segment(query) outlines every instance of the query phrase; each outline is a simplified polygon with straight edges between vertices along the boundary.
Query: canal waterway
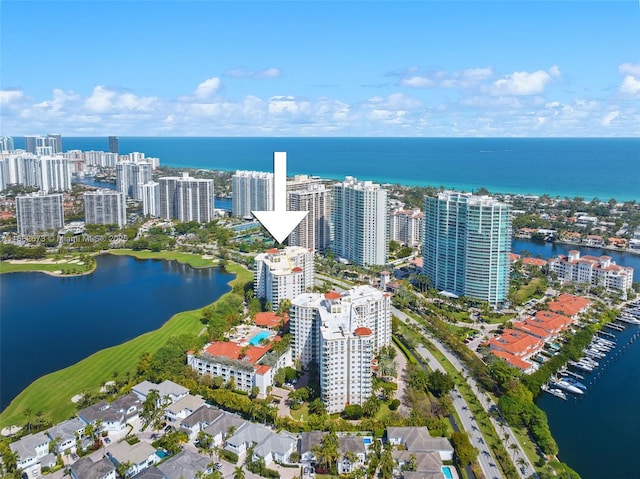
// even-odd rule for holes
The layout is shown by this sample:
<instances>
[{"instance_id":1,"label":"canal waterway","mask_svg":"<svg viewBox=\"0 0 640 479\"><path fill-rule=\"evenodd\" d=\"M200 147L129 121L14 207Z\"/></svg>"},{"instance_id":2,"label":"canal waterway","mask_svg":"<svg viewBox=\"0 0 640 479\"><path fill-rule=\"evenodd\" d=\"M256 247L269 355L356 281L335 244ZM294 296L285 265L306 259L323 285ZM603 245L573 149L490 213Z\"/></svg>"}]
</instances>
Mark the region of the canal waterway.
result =
<instances>
[{"instance_id":1,"label":"canal waterway","mask_svg":"<svg viewBox=\"0 0 640 479\"><path fill-rule=\"evenodd\" d=\"M543 392L536 400L537 405L546 412L551 431L559 446L559 459L566 463L579 473L583 479L600 479L604 478L631 479L640 477L636 459L640 434L640 409L638 405L640 398L640 338L633 340L640 331L640 326L627 324L624 331L618 332L605 328L606 332L615 334L618 347L599 360L600 366L590 373L570 368L584 377L583 383L588 387L582 398L577 399L570 395L566 402Z\"/></svg>"},{"instance_id":2,"label":"canal waterway","mask_svg":"<svg viewBox=\"0 0 640 479\"><path fill-rule=\"evenodd\" d=\"M625 329L622 333L607 329L603 331L615 334L618 347L607 355L607 359L597 360L603 365L591 373L576 370L584 379L588 389L581 399L570 397L567 402L544 393L538 396L536 403L546 412L551 430L560 450L559 458L579 473L583 479L599 479L607 477L619 479L631 479L640 477L635 457L638 451L637 441L640 436L640 367L640 339L633 341L634 336L640 331L640 326L624 324ZM634 267L634 281L640 281L640 255L616 251L558 243L547 243L528 240L514 239L511 250L516 254L525 251L545 259L574 250L580 251L581 255L610 256L618 265Z\"/></svg>"},{"instance_id":3,"label":"canal waterway","mask_svg":"<svg viewBox=\"0 0 640 479\"><path fill-rule=\"evenodd\" d=\"M521 254L525 251L530 253L534 257L539 257L543 259L547 259L560 254L566 255L571 250L575 250L580 251L581 256L589 255L596 256L608 255L619 265L633 267L634 269L634 282L640 282L640 254L630 253L599 248L586 247L581 245L577 245L561 243L536 241L523 239L514 239L512 243L512 252Z\"/></svg>"},{"instance_id":4,"label":"canal waterway","mask_svg":"<svg viewBox=\"0 0 640 479\"><path fill-rule=\"evenodd\" d=\"M231 288L227 283L234 277L218 268L195 269L174 261L152 260L140 260L127 256L104 255L97 257L97 270L91 275L72 277L54 277L41 273L17 273L3 274L0 278L0 319L0 410L4 409L17 394L40 376L67 367L102 349L116 345L158 328L175 313L198 308L214 301Z\"/></svg>"}]
</instances>

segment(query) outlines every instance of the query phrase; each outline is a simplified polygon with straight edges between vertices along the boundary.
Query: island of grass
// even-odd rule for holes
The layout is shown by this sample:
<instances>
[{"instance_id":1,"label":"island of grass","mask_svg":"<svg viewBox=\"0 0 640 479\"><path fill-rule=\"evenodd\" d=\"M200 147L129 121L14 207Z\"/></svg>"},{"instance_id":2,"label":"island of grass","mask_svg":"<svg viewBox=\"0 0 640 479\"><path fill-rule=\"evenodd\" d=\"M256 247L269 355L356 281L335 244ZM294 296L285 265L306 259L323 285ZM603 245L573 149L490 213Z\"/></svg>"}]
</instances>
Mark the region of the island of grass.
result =
<instances>
[{"instance_id":1,"label":"island of grass","mask_svg":"<svg viewBox=\"0 0 640 479\"><path fill-rule=\"evenodd\" d=\"M219 261L213 258L196 254L176 251L160 251L156 252L147 250L142 250L138 251L130 249L113 249L108 251L109 254L118 255L125 255L132 256L138 259L156 259L176 261L182 264L186 264L194 268L202 268L211 267L217 265Z\"/></svg>"},{"instance_id":2,"label":"island of grass","mask_svg":"<svg viewBox=\"0 0 640 479\"><path fill-rule=\"evenodd\" d=\"M140 357L145 353L153 354L167 343L170 337L184 334L197 335L202 329L202 308L175 314L159 329L152 331L119 345L102 350L67 368L46 375L35 381L19 394L0 415L0 428L23 424L25 420L25 412L45 412L53 423L59 422L72 416L76 411L76 406L70 399L83 391L96 391L108 381L113 380L114 371L120 375L135 374ZM228 284L234 289L243 288L244 284L252 280L252 273L240 265L229 262L226 266L226 271L237 276ZM166 259L179 259L168 252ZM229 294L229 292L222 296L217 301Z\"/></svg>"},{"instance_id":3,"label":"island of grass","mask_svg":"<svg viewBox=\"0 0 640 479\"><path fill-rule=\"evenodd\" d=\"M43 259L25 259L0 261L0 274L4 273L23 272L39 272L55 276L67 276L91 274L96 268L96 261L91 255L66 255L62 257L51 256Z\"/></svg>"}]
</instances>

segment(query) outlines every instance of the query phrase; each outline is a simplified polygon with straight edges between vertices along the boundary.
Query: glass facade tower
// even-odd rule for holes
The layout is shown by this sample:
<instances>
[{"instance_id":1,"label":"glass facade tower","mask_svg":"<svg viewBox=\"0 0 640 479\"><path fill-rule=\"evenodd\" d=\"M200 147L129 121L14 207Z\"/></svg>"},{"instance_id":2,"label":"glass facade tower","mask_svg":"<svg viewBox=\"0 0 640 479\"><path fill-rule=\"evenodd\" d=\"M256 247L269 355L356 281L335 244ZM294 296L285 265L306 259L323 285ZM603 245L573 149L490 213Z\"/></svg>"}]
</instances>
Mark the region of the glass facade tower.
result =
<instances>
[{"instance_id":1,"label":"glass facade tower","mask_svg":"<svg viewBox=\"0 0 640 479\"><path fill-rule=\"evenodd\" d=\"M423 247L423 273L429 277L434 287L440 290L457 295L486 301L495 306L499 305L506 300L509 288L509 255L511 248L511 213L509 205L500 202L488 196L475 196L471 194L446 191L435 197L425 197L425 229Z\"/></svg>"}]
</instances>

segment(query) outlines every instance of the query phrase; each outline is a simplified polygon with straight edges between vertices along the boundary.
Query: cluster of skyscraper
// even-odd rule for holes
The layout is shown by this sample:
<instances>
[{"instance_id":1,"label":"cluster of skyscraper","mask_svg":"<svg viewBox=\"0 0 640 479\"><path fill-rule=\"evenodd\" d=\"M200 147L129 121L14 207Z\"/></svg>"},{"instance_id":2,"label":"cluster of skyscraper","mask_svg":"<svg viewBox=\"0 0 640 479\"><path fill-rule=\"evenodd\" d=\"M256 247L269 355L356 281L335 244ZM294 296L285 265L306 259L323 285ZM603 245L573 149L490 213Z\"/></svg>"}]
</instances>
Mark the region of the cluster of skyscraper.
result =
<instances>
[{"instance_id":1,"label":"cluster of skyscraper","mask_svg":"<svg viewBox=\"0 0 640 479\"><path fill-rule=\"evenodd\" d=\"M82 174L86 168L111 167L115 168L116 190L101 190L84 194L85 222L89 224L116 224L121 227L126 223L126 199L130 198L142 203L144 215L204 223L212 220L214 215L214 184L212 179L196 179L188 176L160 178L157 182L153 180L153 172L159 165L158 158L147 158L144 153L135 152L120 156L118 137L109 137L109 152L72 150L62 154L62 138L58 134L43 136L25 136L25 150L15 150L13 139L9 137L0 137L0 191L13 184L39 188L39 193L18 196L16 211L19 233L27 234L62 228L64 224L63 192L71 191L71 178L73 173Z\"/></svg>"},{"instance_id":2,"label":"cluster of skyscraper","mask_svg":"<svg viewBox=\"0 0 640 479\"><path fill-rule=\"evenodd\" d=\"M486 301L493 305L499 305L506 300L509 284L509 254L511 246L511 212L509 206L490 197L450 191L441 192L435 197L426 197L424 211L398 209L390 212L387 191L378 184L349 177L329 187L318 177L297 176L287 183L288 209L292 211L309 211L308 215L289 237L288 244L319 252L329 248L336 256L362 266L386 264L389 240L395 240L412 247L423 245L423 273L427 275L436 289L458 296L464 296ZM239 171L232 177L233 215L250 218L252 210L270 210L273 196L273 177L272 173Z\"/></svg>"}]
</instances>

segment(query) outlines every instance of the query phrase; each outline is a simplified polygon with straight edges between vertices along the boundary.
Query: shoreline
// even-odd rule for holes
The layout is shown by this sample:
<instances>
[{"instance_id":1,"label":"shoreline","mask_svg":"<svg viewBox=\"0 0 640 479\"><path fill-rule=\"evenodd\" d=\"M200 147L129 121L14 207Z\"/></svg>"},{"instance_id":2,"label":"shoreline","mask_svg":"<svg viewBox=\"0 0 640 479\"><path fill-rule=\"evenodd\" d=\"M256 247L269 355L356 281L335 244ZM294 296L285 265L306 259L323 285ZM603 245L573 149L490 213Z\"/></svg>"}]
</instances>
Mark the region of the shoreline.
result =
<instances>
[{"instance_id":1,"label":"shoreline","mask_svg":"<svg viewBox=\"0 0 640 479\"><path fill-rule=\"evenodd\" d=\"M181 264L185 264L195 269L204 269L219 266L219 260L216 261L213 256L205 255L198 255L190 253L171 252L167 251L157 252L153 252L149 250L135 251L128 249L111 249L89 254L93 257L109 254L116 256L130 256L140 260L154 259L166 261L176 261ZM43 260L30 260L24 259L0 261L0 274L21 273L41 273L46 274L52 277L62 278L75 277L93 274L97 268L97 263L89 270L81 272L71 273L66 273L60 270L38 269L31 269L30 266L47 265L74 265L66 261L50 261L51 257ZM194 256L193 260L211 261L211 265L203 265L193 264L186 255ZM18 269L14 269L7 271L3 270L3 264L18 266ZM22 264L26 267L23 269L19 268Z\"/></svg>"},{"instance_id":2,"label":"shoreline","mask_svg":"<svg viewBox=\"0 0 640 479\"><path fill-rule=\"evenodd\" d=\"M99 350L69 366L44 375L34 380L15 397L10 402L0 413L0 427L4 428L21 422L25 408L34 406L34 410L46 410L53 421L61 420L75 412L75 406L69 399L80 391L97 389L112 378L114 367L118 367L118 373L123 375L127 372L135 372L140 355L145 352L153 353L172 336L191 332L197 334L201 331L200 312L203 308L179 312L166 319L161 326L122 343ZM245 281L244 277L251 273L243 266L234 262L229 262L224 272L234 277L227 282L229 290L220 295L211 305L231 292L238 281ZM49 391L62 391L65 399L59 402L55 399L42 405L42 399L51 397ZM62 386L69 385L67 389ZM93 370L93 374L87 374Z\"/></svg>"},{"instance_id":3,"label":"shoreline","mask_svg":"<svg viewBox=\"0 0 640 479\"><path fill-rule=\"evenodd\" d=\"M574 246L582 248L598 249L603 250L615 252L621 254L640 255L640 250L622 249L614 247L608 246L599 246L587 245L566 240L560 240L560 239L549 242L545 241L540 241L527 236L520 236L512 235L512 241L516 239L519 240L531 241L535 243L546 244L557 244Z\"/></svg>"}]
</instances>

